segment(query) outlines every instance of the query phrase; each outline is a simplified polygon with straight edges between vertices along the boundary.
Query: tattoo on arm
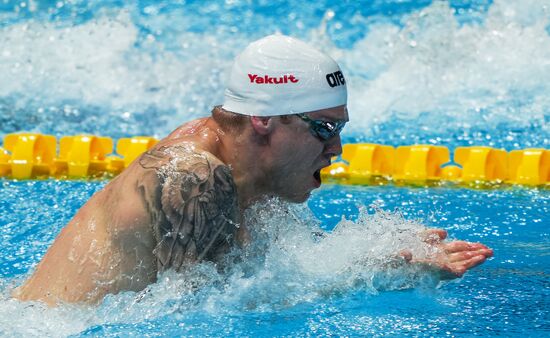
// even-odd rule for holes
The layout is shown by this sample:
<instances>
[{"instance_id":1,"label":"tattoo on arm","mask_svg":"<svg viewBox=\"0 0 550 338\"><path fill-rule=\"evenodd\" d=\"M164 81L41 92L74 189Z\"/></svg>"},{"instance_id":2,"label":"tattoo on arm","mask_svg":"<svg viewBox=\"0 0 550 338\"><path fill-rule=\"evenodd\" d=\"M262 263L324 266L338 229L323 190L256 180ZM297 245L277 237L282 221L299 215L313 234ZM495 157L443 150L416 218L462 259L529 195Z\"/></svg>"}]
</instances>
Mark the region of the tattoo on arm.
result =
<instances>
[{"instance_id":1,"label":"tattoo on arm","mask_svg":"<svg viewBox=\"0 0 550 338\"><path fill-rule=\"evenodd\" d=\"M183 146L174 146L169 148L163 147L149 151L140 158L140 165L146 169L154 169L158 174L161 188L154 204L161 208L163 216L153 222L153 231L158 244L153 251L157 258L158 270L163 271L169 268L179 269L189 264L203 259L214 260L224 251L228 249L238 228L236 223L238 209L235 185L229 168L205 154L194 152Z\"/></svg>"}]
</instances>

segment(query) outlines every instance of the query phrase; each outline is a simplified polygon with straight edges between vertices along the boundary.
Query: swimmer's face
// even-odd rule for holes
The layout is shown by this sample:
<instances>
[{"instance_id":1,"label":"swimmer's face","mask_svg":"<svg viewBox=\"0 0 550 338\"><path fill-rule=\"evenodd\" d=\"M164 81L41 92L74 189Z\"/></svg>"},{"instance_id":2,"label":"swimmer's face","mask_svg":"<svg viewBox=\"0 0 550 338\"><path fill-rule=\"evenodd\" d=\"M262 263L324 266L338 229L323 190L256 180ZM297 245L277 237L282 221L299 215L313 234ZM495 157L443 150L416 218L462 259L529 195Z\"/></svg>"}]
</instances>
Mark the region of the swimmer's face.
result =
<instances>
[{"instance_id":1,"label":"swimmer's face","mask_svg":"<svg viewBox=\"0 0 550 338\"><path fill-rule=\"evenodd\" d=\"M340 132L343 124L349 120L346 105L320 110L303 114L306 116L288 116L286 123L280 123L279 127L282 131L276 136L279 146L277 151L272 174L273 187L277 195L292 202L303 202L308 199L312 190L319 187L321 183L320 170L329 165L332 157L340 155L342 151Z\"/></svg>"}]
</instances>

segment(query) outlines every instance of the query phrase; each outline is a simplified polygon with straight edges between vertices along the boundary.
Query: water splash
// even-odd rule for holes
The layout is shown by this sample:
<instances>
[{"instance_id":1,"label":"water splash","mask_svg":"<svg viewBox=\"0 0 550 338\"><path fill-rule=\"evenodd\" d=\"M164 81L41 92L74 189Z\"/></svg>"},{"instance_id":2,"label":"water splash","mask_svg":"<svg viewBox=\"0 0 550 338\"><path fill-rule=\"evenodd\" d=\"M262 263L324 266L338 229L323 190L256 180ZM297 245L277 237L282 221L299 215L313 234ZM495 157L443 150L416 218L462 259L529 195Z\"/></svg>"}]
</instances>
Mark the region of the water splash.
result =
<instances>
[{"instance_id":1,"label":"water splash","mask_svg":"<svg viewBox=\"0 0 550 338\"><path fill-rule=\"evenodd\" d=\"M33 12L0 13L0 127L0 134L30 129L60 135L88 132L116 137L141 134L163 136L181 122L205 113L221 100L224 75L234 54L251 40L277 30L314 41L342 62L350 85L350 111L353 122L344 134L345 138L395 144L423 142L451 145L477 143L509 147L547 146L549 137L548 64L548 1L537 0L518 2L501 0L479 10L457 10L442 2L402 12L396 17L335 6L323 24L315 14L308 23L292 10L286 15L284 7L267 6L276 14L259 16L247 9L237 22L230 22L223 6L199 17L177 6L151 5L141 11L117 2L99 6L86 1L33 2ZM398 266L385 276L374 253L386 258L408 243L419 255L427 251L413 234L421 224L404 220L398 215L376 213L354 222L344 219L329 238L311 235L319 230L314 220L308 221L307 210L287 211L276 203L256 213L256 243L234 258L233 269L221 274L211 264L201 264L185 278L169 272L145 291L108 296L99 307L63 306L53 309L9 299L9 292L38 259L60 228L76 210L65 201L84 202L93 191L59 182L46 182L31 198L26 183L2 182L6 185L18 185L17 194L3 209L0 215L16 214L20 219L4 217L3 232L9 253L1 272L11 277L0 279L0 332L4 335L66 335L81 332L92 336L119 324L119 334L133 324L160 329L173 325L181 335L186 326L204 327L246 317L251 326L276 315L271 311L344 293L353 298L353 290L364 291L367 296L380 290L431 284L413 270L400 271ZM502 283L479 289L480 278L466 281L474 285L459 290L473 296L464 301L450 295L443 302L457 302L457 316L440 316L442 331L451 326L448 321L461 320L466 331L482 310L487 321L475 324L473 330L511 326L493 306L511 308L510 318L527 318L525 328L548 323L542 309L534 323L526 313L544 302L544 262L533 262L531 253L510 251L513 245L505 245L499 253L510 257L499 266L515 265L513 270L496 271ZM541 212L536 223L530 222L529 210L542 202L543 212L549 198L544 194L513 208L516 193L500 192L498 197L482 194L472 203L472 193L462 193L455 211L469 231L479 224L481 228L473 231L474 239L496 237L495 242L530 231L534 243L544 241L545 231L532 226L543 224L547 213ZM321 303L318 323L332 333L335 325L350 327L362 318L364 331L378 322L381 333L396 322L405 327L399 333L410 332L411 322L431 333L434 316L417 317L416 303L402 316L387 318L358 316L331 321L332 308ZM517 283L518 274L513 273L519 261L529 267L525 276L526 293L510 296L507 283ZM384 224L386 247L372 240ZM61 10L76 2L86 8L75 14ZM464 317L462 305L475 305L475 314ZM52 20L50 9L58 3L65 3ZM271 18L264 28L255 24L262 16ZM389 200L401 200L385 191L377 193ZM407 210L425 208L424 198ZM207 31L204 19L220 24ZM289 310L277 321L287 325ZM491 211L481 220L477 209ZM476 296L490 298L486 303L475 302ZM194 78L197 72L206 76L203 83ZM415 190L406 198L413 199L423 192ZM264 311L269 315L258 319L253 314ZM541 275L529 274L533 266L541 271ZM387 293L397 299L402 300L401 294ZM12 241L22 248L13 250ZM41 226L45 218L49 227ZM384 304L373 302L373 308Z\"/></svg>"},{"instance_id":2,"label":"water splash","mask_svg":"<svg viewBox=\"0 0 550 338\"><path fill-rule=\"evenodd\" d=\"M200 264L181 274L170 271L163 274L158 282L137 293L128 291L117 295L108 295L98 307L66 305L50 309L39 303L30 302L22 303L9 298L9 290L13 287L3 286L4 295L0 301L1 326L6 334L24 334L42 335L73 334L98 325L139 323L181 313L209 313L217 316L237 314L249 311L274 311L356 290L362 290L372 295L381 290L392 290L423 286L432 288L438 284L430 274L407 264L396 255L403 249L410 249L418 259L434 253L417 235L424 228L420 223L404 219L401 215L380 210L371 215L362 207L357 222L343 219L332 232L322 235L318 223L305 206L290 205L277 200L269 200L255 206L247 211L246 218L251 230L253 239L250 245L242 249L235 248L218 267L211 263ZM44 320L50 324L43 325Z\"/></svg>"},{"instance_id":3,"label":"water splash","mask_svg":"<svg viewBox=\"0 0 550 338\"><path fill-rule=\"evenodd\" d=\"M550 75L550 37L547 30L550 17L548 3L543 1L530 1L519 6L513 1L494 1L482 23L460 24L454 12L446 2L436 1L430 6L404 19L402 27L385 23L372 24L368 35L347 52L343 59L350 71L350 111L355 113L351 127L360 139L391 138L393 144L428 142L429 143L467 145L473 138L477 143L513 148L536 145L547 146L549 131L546 121L550 111L550 101L546 93L548 89L546 80ZM534 128L543 134L542 139L529 136ZM521 130L520 135L506 134L510 131ZM475 131L481 131L485 139L476 137Z\"/></svg>"},{"instance_id":4,"label":"water splash","mask_svg":"<svg viewBox=\"0 0 550 338\"><path fill-rule=\"evenodd\" d=\"M232 11L243 5L237 2L227 8L212 6L184 10L181 6L168 3L140 8L131 5L93 6L79 1L71 3L76 12L58 13L55 20L39 19L51 9L39 7L25 19L0 27L0 71L4 75L0 82L0 134L25 130L45 132L57 135L86 132L116 137L145 134L161 137L186 120L208 114L212 106L222 101L224 83L233 56L251 40L276 31L295 35L313 42L341 62L350 86L350 112L352 122L344 133L344 139L352 141L374 141L393 144L416 143L437 143L451 146L475 143L512 148L548 145L550 100L547 95L550 69L549 5L545 0L531 0L520 5L510 0L497 0L489 7L462 9L438 0L426 7L392 17L378 15L380 4L368 9L356 8L352 16L345 7L335 6L320 12L314 7L308 8L316 13L306 22L302 16L291 13L282 19L277 17L285 6L243 12L239 17L251 26L240 26L222 15L216 28L196 29L205 18L192 15L197 11L208 11L208 21L226 10ZM303 24L288 32L288 25L277 24L277 18L284 23ZM349 22L342 21L343 12L351 15ZM70 6L66 3L58 12Z\"/></svg>"}]
</instances>

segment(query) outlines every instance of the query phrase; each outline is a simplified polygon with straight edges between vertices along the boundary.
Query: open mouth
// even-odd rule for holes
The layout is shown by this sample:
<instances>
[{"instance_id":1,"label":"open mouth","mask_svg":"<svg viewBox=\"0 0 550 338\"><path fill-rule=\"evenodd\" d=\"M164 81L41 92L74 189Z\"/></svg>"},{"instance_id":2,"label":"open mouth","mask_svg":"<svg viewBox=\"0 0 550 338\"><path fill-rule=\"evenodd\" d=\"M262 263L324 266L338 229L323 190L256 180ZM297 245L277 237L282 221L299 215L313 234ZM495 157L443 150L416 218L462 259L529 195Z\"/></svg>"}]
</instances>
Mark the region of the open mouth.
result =
<instances>
[{"instance_id":1,"label":"open mouth","mask_svg":"<svg viewBox=\"0 0 550 338\"><path fill-rule=\"evenodd\" d=\"M320 173L321 169L317 169L319 170L315 171L313 175L316 181L320 183L321 183L321 175Z\"/></svg>"}]
</instances>

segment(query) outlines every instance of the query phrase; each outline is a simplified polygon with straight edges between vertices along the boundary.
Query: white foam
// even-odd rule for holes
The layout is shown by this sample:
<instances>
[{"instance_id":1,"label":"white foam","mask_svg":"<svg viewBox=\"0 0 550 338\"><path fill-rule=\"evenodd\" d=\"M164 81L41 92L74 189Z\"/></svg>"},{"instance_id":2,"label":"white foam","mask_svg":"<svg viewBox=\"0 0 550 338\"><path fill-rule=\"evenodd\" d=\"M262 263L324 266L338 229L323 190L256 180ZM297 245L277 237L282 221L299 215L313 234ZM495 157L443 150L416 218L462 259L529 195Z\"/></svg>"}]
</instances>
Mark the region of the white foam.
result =
<instances>
[{"instance_id":1,"label":"white foam","mask_svg":"<svg viewBox=\"0 0 550 338\"><path fill-rule=\"evenodd\" d=\"M211 263L204 263L183 274L170 271L162 275L159 281L141 292L126 292L116 295L108 295L99 306L62 305L56 308L47 308L44 304L29 302L19 302L9 298L9 288L6 284L2 288L5 294L0 301L0 325L4 334L62 336L77 333L96 325L124 323L141 323L147 320L153 320L178 312L206 312L218 315L236 313L252 309L256 311L271 311L300 303L314 301L342 292L361 290L374 294L381 290L393 290L425 285L435 286L429 272L424 272L398 258L398 253L404 249L409 249L417 259L435 253L417 235L424 227L419 223L403 219L398 213L390 213L379 210L373 214L369 214L366 208L361 208L358 220L354 222L343 219L334 230L323 237L314 234L319 231L315 220L305 205L299 206L291 205L275 200L269 200L254 207L247 212L247 223L252 230L253 243L242 251L237 249L227 257L225 270L221 272Z\"/></svg>"},{"instance_id":2,"label":"white foam","mask_svg":"<svg viewBox=\"0 0 550 338\"><path fill-rule=\"evenodd\" d=\"M271 200L269 207L254 209L251 216L256 240L226 274L220 274L209 264L201 264L185 278L170 272L141 294L127 293L109 297L98 307L62 306L51 310L39 304L22 303L9 299L8 281L1 280L0 319L1 333L7 335L69 335L103 323L132 323L160 317L180 310L220 312L247 309L273 309L356 289L374 293L382 289L397 289L416 286L424 275L406 266L393 267L396 253L406 247L418 256L430 254L429 248L415 235L422 225L382 211L370 216L364 209L357 222L343 220L331 235L324 238L314 236L315 222L304 209L293 209ZM403 19L403 27L380 20L372 20L366 37L345 49L336 48L321 29L311 33L319 44L343 63L350 86L351 130L362 135L374 121L383 121L396 114L412 118L423 112L446 115L469 124L477 124L476 111L491 111L490 119L478 123L493 124L543 118L550 109L550 46L548 32L548 1L494 1L482 23L459 24L446 3L438 2ZM224 75L233 55L248 42L249 36L182 32L177 32L170 46L151 37L143 38L129 14L123 10L115 15L101 14L81 25L66 28L50 22L29 21L0 28L0 97L14 97L21 107L38 98L45 106L70 101L102 107L108 120L117 109L139 112L150 106L173 113L159 118L170 119L166 132L188 118L205 113L211 105L221 102ZM180 12L177 20L193 20ZM159 15L157 24L168 18Z\"/></svg>"},{"instance_id":3,"label":"white foam","mask_svg":"<svg viewBox=\"0 0 550 338\"><path fill-rule=\"evenodd\" d=\"M349 83L351 123L345 132L361 135L377 121L384 121L395 115L413 118L424 112L471 124L484 123L490 128L500 122L541 121L550 109L549 87L550 69L549 5L547 0L530 0L519 3L512 0L496 0L480 23L476 21L460 24L447 3L438 1L419 11L403 17L402 26L390 23L386 18L356 18L357 23L367 25L364 38L345 48L337 48L325 31L325 24L335 16L327 15L318 29L311 30L311 40L342 63ZM55 22L27 21L5 26L0 29L0 96L16 100L16 108L38 103L43 107L58 106L70 101L75 107L88 105L99 107L106 120L116 120L121 111L129 115L146 112L151 120L160 119L167 123L158 134L165 134L185 120L207 114L212 106L222 102L223 86L233 56L252 39L245 31L235 33L219 30L216 34L187 32L174 26L173 22L193 22L194 18L184 11L177 11L140 18L138 24L125 9L94 13L95 18L75 26ZM140 31L143 24L155 31L169 33L157 36ZM66 132L81 132L81 126L68 124ZM41 109L38 114L58 114L56 110ZM483 110L485 121L478 120Z\"/></svg>"},{"instance_id":4,"label":"white foam","mask_svg":"<svg viewBox=\"0 0 550 338\"><path fill-rule=\"evenodd\" d=\"M115 15L98 13L97 18L76 26L60 27L59 23L30 21L7 26L0 30L0 72L4 75L0 81L0 97L13 97L18 99L20 107L38 99L43 106L56 105L68 101L83 106L89 105L103 107L105 115L116 114L121 110L140 112L151 106L158 110L172 110L187 116L207 113L217 96L221 97L221 73L228 60L217 56L223 49L219 38L195 33L183 33L177 37L178 51L169 51L151 35L144 38L139 35L139 30L125 10Z\"/></svg>"},{"instance_id":5,"label":"white foam","mask_svg":"<svg viewBox=\"0 0 550 338\"><path fill-rule=\"evenodd\" d=\"M543 120L544 116L550 109L550 101L548 97L550 72L550 38L548 31L550 7L548 1L535 1L522 2L501 0L494 2L482 23L471 22L461 25L447 3L438 1L405 19L402 28L386 23L374 24L365 38L357 43L342 59L348 71L350 80L350 110L354 123L349 125L356 130L366 130L373 121L383 121L394 115L413 118L424 112L447 116L457 120L465 119L470 123L485 123L479 119L480 114L473 114L478 120L471 120L469 112L489 111L492 127L502 121L527 121L533 119Z\"/></svg>"}]
</instances>

